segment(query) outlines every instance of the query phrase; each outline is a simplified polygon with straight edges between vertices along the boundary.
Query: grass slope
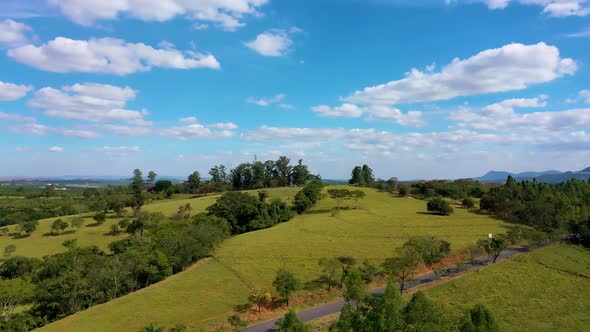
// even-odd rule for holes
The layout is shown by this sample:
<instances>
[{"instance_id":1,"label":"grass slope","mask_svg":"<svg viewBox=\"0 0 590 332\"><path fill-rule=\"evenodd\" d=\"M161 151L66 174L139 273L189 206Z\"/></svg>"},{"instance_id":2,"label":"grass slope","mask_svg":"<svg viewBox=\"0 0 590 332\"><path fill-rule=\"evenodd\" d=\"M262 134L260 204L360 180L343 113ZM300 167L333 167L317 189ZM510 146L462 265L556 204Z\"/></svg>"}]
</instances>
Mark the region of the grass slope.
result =
<instances>
[{"instance_id":1,"label":"grass slope","mask_svg":"<svg viewBox=\"0 0 590 332\"><path fill-rule=\"evenodd\" d=\"M205 328L225 319L236 306L247 302L248 287L237 278L236 272L250 284L269 290L277 269L283 265L294 272L305 281L311 281L319 275L318 258L327 256L352 255L361 261L365 259L380 261L393 255L393 250L404 242L409 236L431 234L450 240L454 249L470 244L490 233L503 232L505 224L496 220L459 209L451 217L443 217L426 214L424 201L396 197L373 190L366 190L368 196L360 202L359 210L346 210L336 217L331 216L329 210L337 204L329 198L325 198L314 211L269 229L239 235L223 243L216 253L225 268L215 261L200 264L164 282L97 307L79 313L44 327L42 331L132 331L153 321L163 323L182 322L196 328ZM346 204L353 206L353 201Z\"/></svg>"},{"instance_id":2,"label":"grass slope","mask_svg":"<svg viewBox=\"0 0 590 332\"><path fill-rule=\"evenodd\" d=\"M502 331L587 331L590 324L590 250L568 245L558 245L541 249L468 275L427 291L431 297L445 302L458 313L461 309L480 302L488 306L498 320Z\"/></svg>"},{"instance_id":3,"label":"grass slope","mask_svg":"<svg viewBox=\"0 0 590 332\"><path fill-rule=\"evenodd\" d=\"M125 238L127 234L110 235L111 225L119 222L123 218L116 218L111 215L103 225L96 226L91 214L59 217L67 222L77 216L85 217L85 225L79 230L69 227L66 232L56 236L49 235L51 225L56 218L52 218L40 220L37 230L28 237L20 238L15 238L11 236L0 236L0 251L6 246L12 244L16 245L16 252L11 256L41 257L62 252L66 250L61 244L66 240L77 239L80 246L96 245L104 250L108 250L108 244L114 241ZM213 195L196 198L189 198L189 195L178 195L176 199L156 201L144 206L144 211L155 212L161 212L168 218L178 211L179 206L190 202L193 214L205 211L206 207L214 203L220 195ZM299 189L295 188L274 188L268 190L270 199L276 198L290 200ZM15 231L17 225L7 226L11 232ZM252 195L257 195L257 191L250 191Z\"/></svg>"}]
</instances>

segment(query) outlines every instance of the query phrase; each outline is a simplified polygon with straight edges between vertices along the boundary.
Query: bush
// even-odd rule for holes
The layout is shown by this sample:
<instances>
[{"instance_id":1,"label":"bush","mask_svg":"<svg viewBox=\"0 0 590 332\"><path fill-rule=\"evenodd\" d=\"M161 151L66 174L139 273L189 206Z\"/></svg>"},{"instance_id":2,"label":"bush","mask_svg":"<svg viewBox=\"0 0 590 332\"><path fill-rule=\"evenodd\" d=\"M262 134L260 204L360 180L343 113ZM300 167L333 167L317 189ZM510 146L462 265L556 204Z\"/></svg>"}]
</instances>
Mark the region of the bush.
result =
<instances>
[{"instance_id":1,"label":"bush","mask_svg":"<svg viewBox=\"0 0 590 332\"><path fill-rule=\"evenodd\" d=\"M436 214L443 215L448 215L452 214L454 210L453 209L447 201L439 197L435 197L435 198L430 199L427 204L427 210Z\"/></svg>"},{"instance_id":2,"label":"bush","mask_svg":"<svg viewBox=\"0 0 590 332\"><path fill-rule=\"evenodd\" d=\"M461 205L463 208L470 209L474 207L475 206L475 202L472 198L468 197L467 197L462 200Z\"/></svg>"}]
</instances>

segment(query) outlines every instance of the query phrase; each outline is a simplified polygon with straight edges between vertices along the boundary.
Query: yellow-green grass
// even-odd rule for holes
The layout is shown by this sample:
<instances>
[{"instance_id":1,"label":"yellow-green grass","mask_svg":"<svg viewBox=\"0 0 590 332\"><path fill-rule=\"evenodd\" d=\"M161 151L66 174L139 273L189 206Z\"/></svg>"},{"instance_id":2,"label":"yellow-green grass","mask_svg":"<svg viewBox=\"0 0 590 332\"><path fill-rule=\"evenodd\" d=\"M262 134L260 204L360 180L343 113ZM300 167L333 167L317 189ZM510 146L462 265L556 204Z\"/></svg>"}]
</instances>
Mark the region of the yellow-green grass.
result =
<instances>
[{"instance_id":1,"label":"yellow-green grass","mask_svg":"<svg viewBox=\"0 0 590 332\"><path fill-rule=\"evenodd\" d=\"M0 251L6 246L13 244L17 246L12 256L36 257L38 258L62 252L66 250L61 244L66 240L77 239L78 245L83 246L95 245L103 250L107 250L110 243L128 236L123 232L116 235L111 235L111 226L123 218L115 218L111 213L104 224L97 226L92 218L92 214L87 213L79 215L59 217L63 220L68 222L75 217L82 216L85 220L85 225L78 230L70 226L64 233L57 235L50 235L51 225L58 218L40 219L38 228L29 237L15 238L11 236L0 236ZM190 199L188 195L179 195L178 199L155 201L144 206L143 210L151 212L161 212L168 218L178 211L179 206L191 203L192 213L204 212L207 207L215 202L220 195L211 195ZM290 200L300 188L273 188L267 189L270 199L276 198ZM10 232L16 232L17 225L8 226ZM250 191L251 194L256 195L258 191Z\"/></svg>"},{"instance_id":2,"label":"yellow-green grass","mask_svg":"<svg viewBox=\"0 0 590 332\"><path fill-rule=\"evenodd\" d=\"M223 322L236 306L247 303L248 286L236 277L236 272L250 284L265 290L271 290L276 270L283 266L292 271L305 282L311 281L319 276L318 258L350 255L361 261L365 259L378 262L393 255L395 249L403 244L408 237L416 235L435 235L450 241L455 250L470 244L490 233L504 232L506 224L488 217L457 209L453 216L443 217L426 214L425 201L394 197L389 194L366 189L367 197L361 201L357 210L352 209L354 202L348 201L345 205L349 208L333 218L329 210L337 204L330 198L325 198L311 213L296 217L290 221L271 228L237 236L223 243L215 254L225 266L212 272L208 267L210 263L199 265L176 276L172 279L95 308L91 308L45 327L45 331L105 330L116 331L134 330L127 327L130 321L137 326L147 325L150 321L167 322L195 323L195 328L209 327L217 322ZM185 289L185 297L171 296L167 293L175 293L178 289ZM182 309L174 310L178 308L189 307L191 312ZM219 279L225 283L213 283ZM200 280L212 280L207 283Z\"/></svg>"},{"instance_id":3,"label":"yellow-green grass","mask_svg":"<svg viewBox=\"0 0 590 332\"><path fill-rule=\"evenodd\" d=\"M427 294L448 304L457 315L463 309L482 302L491 310L499 322L502 331L587 331L590 326L590 250L568 245L557 245L538 250L492 266L442 285L428 290Z\"/></svg>"},{"instance_id":4,"label":"yellow-green grass","mask_svg":"<svg viewBox=\"0 0 590 332\"><path fill-rule=\"evenodd\" d=\"M281 224L272 228L245 234L229 239L215 252L218 258L235 269L247 279L259 288L270 289L276 270L283 266L293 271L305 281L310 281L321 276L317 261L323 257L353 256L360 262L366 259L375 263L380 263L386 258L394 255L394 249L399 248L410 236L431 235L450 241L453 251L475 243L477 239L485 238L490 233L501 233L505 231L506 224L483 215L471 213L464 209L455 209L455 213L450 216L439 216L426 213L426 201L407 198L392 197L390 194L373 190L365 190L367 196L359 202L359 209L353 209L354 201L347 201L345 205L352 209L342 210L338 216L332 216L328 211L336 205L335 201L326 197L312 213L300 216L287 223Z\"/></svg>"},{"instance_id":5,"label":"yellow-green grass","mask_svg":"<svg viewBox=\"0 0 590 332\"><path fill-rule=\"evenodd\" d=\"M192 331L201 326L206 326L214 322L208 319L231 314L234 305L242 302L248 295L248 289L244 287L236 276L230 273L219 263L211 259L206 259L196 264L184 272L170 277L163 281L147 288L104 304L96 306L46 326L40 330L50 331L137 331L151 322L156 321L160 325L170 327L180 322L184 323Z\"/></svg>"}]
</instances>

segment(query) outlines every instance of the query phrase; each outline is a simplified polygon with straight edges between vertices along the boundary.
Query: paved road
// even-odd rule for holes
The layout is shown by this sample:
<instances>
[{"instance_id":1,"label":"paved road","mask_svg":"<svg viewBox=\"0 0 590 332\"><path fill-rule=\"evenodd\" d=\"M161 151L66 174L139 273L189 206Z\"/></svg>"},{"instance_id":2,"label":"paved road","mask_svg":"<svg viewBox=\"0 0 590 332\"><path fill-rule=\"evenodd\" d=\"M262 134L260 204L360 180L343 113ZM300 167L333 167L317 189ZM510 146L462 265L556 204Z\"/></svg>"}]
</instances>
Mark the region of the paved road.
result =
<instances>
[{"instance_id":1,"label":"paved road","mask_svg":"<svg viewBox=\"0 0 590 332\"><path fill-rule=\"evenodd\" d=\"M479 266L487 265L491 263L490 257L481 257L468 263L450 266L445 272L435 274L433 272L417 276L413 282L407 284L403 289L406 290L437 280L443 277L453 276L470 269ZM336 302L330 303L300 312L297 314L302 321L306 322L329 315L340 312L346 302L343 300ZM526 252L534 248L551 244L552 240L532 245L528 245L504 250L498 258L502 259ZM276 322L278 318L250 326L243 330L245 332L264 332L277 331ZM370 291L371 295L378 295L384 292L385 288L382 288Z\"/></svg>"}]
</instances>

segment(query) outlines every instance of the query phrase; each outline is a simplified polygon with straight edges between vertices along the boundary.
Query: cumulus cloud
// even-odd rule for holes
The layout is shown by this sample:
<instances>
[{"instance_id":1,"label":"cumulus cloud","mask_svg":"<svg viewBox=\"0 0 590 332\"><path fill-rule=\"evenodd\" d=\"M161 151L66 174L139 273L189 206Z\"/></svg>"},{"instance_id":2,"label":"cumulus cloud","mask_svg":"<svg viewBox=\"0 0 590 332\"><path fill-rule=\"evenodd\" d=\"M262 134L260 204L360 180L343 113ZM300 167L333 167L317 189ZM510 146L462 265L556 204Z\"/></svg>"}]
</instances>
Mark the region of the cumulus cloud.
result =
<instances>
[{"instance_id":1,"label":"cumulus cloud","mask_svg":"<svg viewBox=\"0 0 590 332\"><path fill-rule=\"evenodd\" d=\"M211 22L228 31L233 31L245 25L242 20L246 15L259 16L258 8L265 4L268 0L234 0L230 1L218 0L128 0L106 1L71 0L49 0L49 3L59 8L63 14L71 20L82 25L90 25L99 20L112 20L124 15L146 21L167 21L179 16L183 16L193 20Z\"/></svg>"},{"instance_id":2,"label":"cumulus cloud","mask_svg":"<svg viewBox=\"0 0 590 332\"><path fill-rule=\"evenodd\" d=\"M34 97L28 102L28 106L34 108L43 110L43 114L47 116L60 118L70 120L76 120L94 122L118 121L145 124L144 117L149 113L145 110L139 111L125 109L126 103L131 100L135 99L137 92L129 87L119 87L110 85L91 83L84 84L75 84L71 86L65 86L60 90L49 87L42 88L34 93Z\"/></svg>"},{"instance_id":3,"label":"cumulus cloud","mask_svg":"<svg viewBox=\"0 0 590 332\"><path fill-rule=\"evenodd\" d=\"M293 109L296 107L293 105L282 102L286 98L286 94L280 93L271 98L264 97L260 98L250 97L246 100L249 103L255 104L259 106L266 107L273 105L277 105L281 108L286 109Z\"/></svg>"},{"instance_id":4,"label":"cumulus cloud","mask_svg":"<svg viewBox=\"0 0 590 332\"><path fill-rule=\"evenodd\" d=\"M466 127L483 130L506 131L526 130L528 132L556 132L575 129L581 129L590 127L590 109L575 109L560 111L552 111L521 113L517 113L515 109L522 108L543 108L547 104L539 98L533 98L529 99L511 99L487 106L478 111L474 111L468 108L464 108L450 114L449 119L457 122L458 127L466 128Z\"/></svg>"},{"instance_id":5,"label":"cumulus cloud","mask_svg":"<svg viewBox=\"0 0 590 332\"><path fill-rule=\"evenodd\" d=\"M210 68L217 69L221 66L213 55L198 53L191 51L184 52L171 48L156 49L142 43L128 43L123 40L114 38L105 38L85 40L75 40L63 37L58 37L40 46L36 46L31 44L7 50L8 56L19 62L42 70L61 73L76 72L123 75L150 70L155 67L178 69Z\"/></svg>"},{"instance_id":6,"label":"cumulus cloud","mask_svg":"<svg viewBox=\"0 0 590 332\"><path fill-rule=\"evenodd\" d=\"M28 85L19 85L11 83L7 83L0 81L0 101L12 101L20 99L25 96L28 92L32 90L32 86Z\"/></svg>"},{"instance_id":7,"label":"cumulus cloud","mask_svg":"<svg viewBox=\"0 0 590 332\"><path fill-rule=\"evenodd\" d=\"M186 123L197 123L198 121L198 119L197 118L193 116L188 116L190 117L186 117L179 119L179 122Z\"/></svg>"},{"instance_id":8,"label":"cumulus cloud","mask_svg":"<svg viewBox=\"0 0 590 332\"><path fill-rule=\"evenodd\" d=\"M590 6L587 0L478 0L487 5L489 9L495 10L506 8L512 2L524 5L535 5L543 7L543 13L555 17L580 16L585 16L590 14Z\"/></svg>"},{"instance_id":9,"label":"cumulus cloud","mask_svg":"<svg viewBox=\"0 0 590 332\"><path fill-rule=\"evenodd\" d=\"M29 36L32 32L32 28L24 23L20 23L10 19L5 19L4 21L0 21L0 44L12 46L19 45L25 43L29 40Z\"/></svg>"},{"instance_id":10,"label":"cumulus cloud","mask_svg":"<svg viewBox=\"0 0 590 332\"><path fill-rule=\"evenodd\" d=\"M96 152L97 151L109 154L114 153L122 153L135 152L139 152L141 147L137 146L104 146L102 147L96 148Z\"/></svg>"},{"instance_id":11,"label":"cumulus cloud","mask_svg":"<svg viewBox=\"0 0 590 332\"><path fill-rule=\"evenodd\" d=\"M291 34L302 31L297 28L291 28L290 30L274 29L266 31L260 34L253 40L244 42L244 45L264 56L270 56L277 57L286 55L294 42L291 38Z\"/></svg>"},{"instance_id":12,"label":"cumulus cloud","mask_svg":"<svg viewBox=\"0 0 590 332\"><path fill-rule=\"evenodd\" d=\"M344 99L347 103L364 104L396 104L422 102L451 99L455 97L526 89L531 85L540 83L549 82L565 75L573 75L577 69L576 62L569 58L561 58L557 47L542 43L533 45L511 44L495 49L490 49L463 60L456 58L439 72L433 73L426 73L414 68L402 79L363 89Z\"/></svg>"},{"instance_id":13,"label":"cumulus cloud","mask_svg":"<svg viewBox=\"0 0 590 332\"><path fill-rule=\"evenodd\" d=\"M49 152L55 152L53 153L62 152L64 151L64 148L59 146L53 146L48 149Z\"/></svg>"},{"instance_id":14,"label":"cumulus cloud","mask_svg":"<svg viewBox=\"0 0 590 332\"><path fill-rule=\"evenodd\" d=\"M228 123L216 123L208 126L211 128L221 129L228 130L235 130L239 127L237 125L231 122L226 122Z\"/></svg>"},{"instance_id":15,"label":"cumulus cloud","mask_svg":"<svg viewBox=\"0 0 590 332\"><path fill-rule=\"evenodd\" d=\"M312 111L324 117L351 118L359 118L363 116L369 121L378 120L393 121L401 125L408 126L420 126L424 124L422 117L422 112L418 111L410 111L404 114L401 110L385 105L371 105L364 107L360 107L354 104L345 103L336 107L330 107L326 105L321 105L312 107Z\"/></svg>"},{"instance_id":16,"label":"cumulus cloud","mask_svg":"<svg viewBox=\"0 0 590 332\"><path fill-rule=\"evenodd\" d=\"M120 125L108 124L106 125L102 125L101 128L109 131L113 133L118 136L126 137L130 137L145 136L150 134L154 131L152 127L148 126L138 126Z\"/></svg>"},{"instance_id":17,"label":"cumulus cloud","mask_svg":"<svg viewBox=\"0 0 590 332\"><path fill-rule=\"evenodd\" d=\"M203 125L197 123L184 126L180 126L169 128L161 129L161 135L173 137L183 140L192 139L218 139L231 138L236 134L230 130L212 130Z\"/></svg>"}]
</instances>

